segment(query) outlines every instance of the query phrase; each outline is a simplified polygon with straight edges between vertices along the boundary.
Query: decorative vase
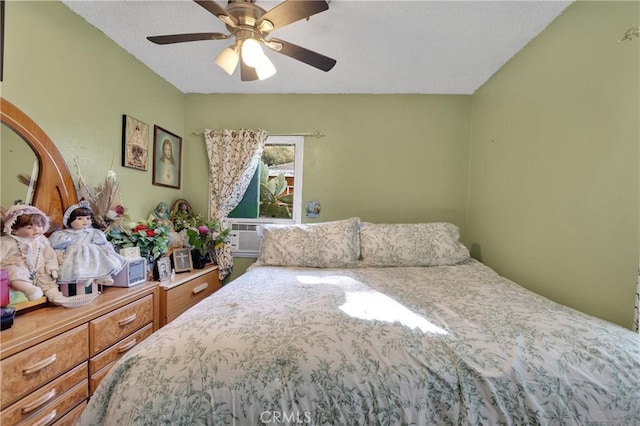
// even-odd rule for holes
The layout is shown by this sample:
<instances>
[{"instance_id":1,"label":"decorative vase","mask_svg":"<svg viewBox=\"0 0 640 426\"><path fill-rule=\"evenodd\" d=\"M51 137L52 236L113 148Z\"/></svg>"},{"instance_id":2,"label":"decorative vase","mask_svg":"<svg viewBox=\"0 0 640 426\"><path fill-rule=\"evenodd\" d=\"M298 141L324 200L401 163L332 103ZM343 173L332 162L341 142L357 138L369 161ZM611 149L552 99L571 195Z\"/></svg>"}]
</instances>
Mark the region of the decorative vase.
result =
<instances>
[{"instance_id":1,"label":"decorative vase","mask_svg":"<svg viewBox=\"0 0 640 426\"><path fill-rule=\"evenodd\" d=\"M192 264L194 269L203 269L207 263L207 259L206 255L202 255L198 250L193 249L191 252L192 260Z\"/></svg>"}]
</instances>

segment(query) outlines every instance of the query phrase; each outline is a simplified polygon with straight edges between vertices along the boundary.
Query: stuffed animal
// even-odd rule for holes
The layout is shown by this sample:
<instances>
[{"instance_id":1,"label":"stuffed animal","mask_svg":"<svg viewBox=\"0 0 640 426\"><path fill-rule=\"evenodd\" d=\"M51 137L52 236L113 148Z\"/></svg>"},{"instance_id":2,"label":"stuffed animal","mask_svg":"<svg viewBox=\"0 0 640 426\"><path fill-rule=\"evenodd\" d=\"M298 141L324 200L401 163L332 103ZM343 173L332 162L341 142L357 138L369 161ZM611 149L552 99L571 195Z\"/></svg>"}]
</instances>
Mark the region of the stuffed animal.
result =
<instances>
[{"instance_id":1,"label":"stuffed animal","mask_svg":"<svg viewBox=\"0 0 640 426\"><path fill-rule=\"evenodd\" d=\"M50 302L57 303L65 298L59 290L56 281L58 274L58 264L55 252L44 234L49 229L49 219L42 211L33 206L20 204L13 206L6 211L4 217L4 231L6 235L0 236L0 266L8 271L9 284L13 289L23 292L29 300L35 300L45 295Z\"/></svg>"}]
</instances>

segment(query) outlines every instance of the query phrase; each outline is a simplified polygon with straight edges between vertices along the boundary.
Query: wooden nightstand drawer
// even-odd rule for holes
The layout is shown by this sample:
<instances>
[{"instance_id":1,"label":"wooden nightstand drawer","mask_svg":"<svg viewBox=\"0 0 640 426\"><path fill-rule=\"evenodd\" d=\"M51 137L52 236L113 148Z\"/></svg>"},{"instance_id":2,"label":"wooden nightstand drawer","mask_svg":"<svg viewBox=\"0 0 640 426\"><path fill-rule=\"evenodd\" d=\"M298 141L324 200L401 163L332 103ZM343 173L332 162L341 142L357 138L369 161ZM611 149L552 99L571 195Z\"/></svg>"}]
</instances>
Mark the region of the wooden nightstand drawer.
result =
<instances>
[{"instance_id":1,"label":"wooden nightstand drawer","mask_svg":"<svg viewBox=\"0 0 640 426\"><path fill-rule=\"evenodd\" d=\"M202 275L196 277L176 286L166 289L161 289L161 320L162 325L170 322L192 306L221 288L221 284L219 278L217 268Z\"/></svg>"},{"instance_id":2,"label":"wooden nightstand drawer","mask_svg":"<svg viewBox=\"0 0 640 426\"><path fill-rule=\"evenodd\" d=\"M30 424L47 424L63 415L88 397L87 364L86 362L20 400L3 411L0 418L2 425L14 425L22 422Z\"/></svg>"},{"instance_id":3,"label":"wooden nightstand drawer","mask_svg":"<svg viewBox=\"0 0 640 426\"><path fill-rule=\"evenodd\" d=\"M153 321L153 296L149 295L90 322L89 329L90 354L93 356L123 338L144 326Z\"/></svg>"},{"instance_id":4,"label":"wooden nightstand drawer","mask_svg":"<svg viewBox=\"0 0 640 426\"><path fill-rule=\"evenodd\" d=\"M87 326L86 324L70 330L55 337L1 361L2 369L1 373L2 381L1 399L3 408L23 397L50 380L88 359L88 339Z\"/></svg>"}]
</instances>

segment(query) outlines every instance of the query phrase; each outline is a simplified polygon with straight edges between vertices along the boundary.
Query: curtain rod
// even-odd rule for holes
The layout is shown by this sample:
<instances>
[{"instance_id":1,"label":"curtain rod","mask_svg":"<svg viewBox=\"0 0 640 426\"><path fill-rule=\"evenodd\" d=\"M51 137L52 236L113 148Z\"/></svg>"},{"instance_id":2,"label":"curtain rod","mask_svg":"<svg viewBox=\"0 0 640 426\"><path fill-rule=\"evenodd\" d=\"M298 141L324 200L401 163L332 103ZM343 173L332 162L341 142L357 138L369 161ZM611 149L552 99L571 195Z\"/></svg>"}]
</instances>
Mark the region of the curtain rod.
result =
<instances>
[{"instance_id":1,"label":"curtain rod","mask_svg":"<svg viewBox=\"0 0 640 426\"><path fill-rule=\"evenodd\" d=\"M319 138L325 137L326 135L316 130L316 131L311 132L307 132L285 133L278 133L271 136L305 136ZM191 135L196 136L204 136L204 132L192 132Z\"/></svg>"}]
</instances>

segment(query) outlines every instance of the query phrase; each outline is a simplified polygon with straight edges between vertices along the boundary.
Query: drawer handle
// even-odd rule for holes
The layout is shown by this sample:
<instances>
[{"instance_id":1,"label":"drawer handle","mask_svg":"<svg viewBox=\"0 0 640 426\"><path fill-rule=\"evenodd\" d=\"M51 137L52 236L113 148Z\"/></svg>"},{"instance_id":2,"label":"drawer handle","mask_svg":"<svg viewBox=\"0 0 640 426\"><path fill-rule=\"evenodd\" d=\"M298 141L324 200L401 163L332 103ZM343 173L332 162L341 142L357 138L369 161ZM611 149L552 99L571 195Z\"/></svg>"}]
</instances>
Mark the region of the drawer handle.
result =
<instances>
[{"instance_id":1,"label":"drawer handle","mask_svg":"<svg viewBox=\"0 0 640 426\"><path fill-rule=\"evenodd\" d=\"M120 321L119 321L118 325L121 327L122 327L131 323L137 318L137 314L134 314L130 316Z\"/></svg>"},{"instance_id":2,"label":"drawer handle","mask_svg":"<svg viewBox=\"0 0 640 426\"><path fill-rule=\"evenodd\" d=\"M46 359L37 363L34 365L25 369L24 368L22 372L24 376L29 375L39 371L47 367L52 364L56 361L56 354L53 354L53 355Z\"/></svg>"},{"instance_id":3,"label":"drawer handle","mask_svg":"<svg viewBox=\"0 0 640 426\"><path fill-rule=\"evenodd\" d=\"M21 414L26 415L38 409L49 401L56 396L56 391L57 390L53 389L46 394L38 398L32 403L26 406L21 409Z\"/></svg>"},{"instance_id":4,"label":"drawer handle","mask_svg":"<svg viewBox=\"0 0 640 426\"><path fill-rule=\"evenodd\" d=\"M44 417L39 420L39 421L32 423L32 426L43 426L48 424L55 419L55 418L57 414L55 409L50 412Z\"/></svg>"},{"instance_id":5,"label":"drawer handle","mask_svg":"<svg viewBox=\"0 0 640 426\"><path fill-rule=\"evenodd\" d=\"M208 287L208 283L204 283L194 288L192 291L193 294L197 294L204 290Z\"/></svg>"},{"instance_id":6,"label":"drawer handle","mask_svg":"<svg viewBox=\"0 0 640 426\"><path fill-rule=\"evenodd\" d=\"M133 339L133 340L124 345L120 347L117 351L118 354L122 354L122 353L126 352L132 348L137 344L137 339Z\"/></svg>"}]
</instances>

